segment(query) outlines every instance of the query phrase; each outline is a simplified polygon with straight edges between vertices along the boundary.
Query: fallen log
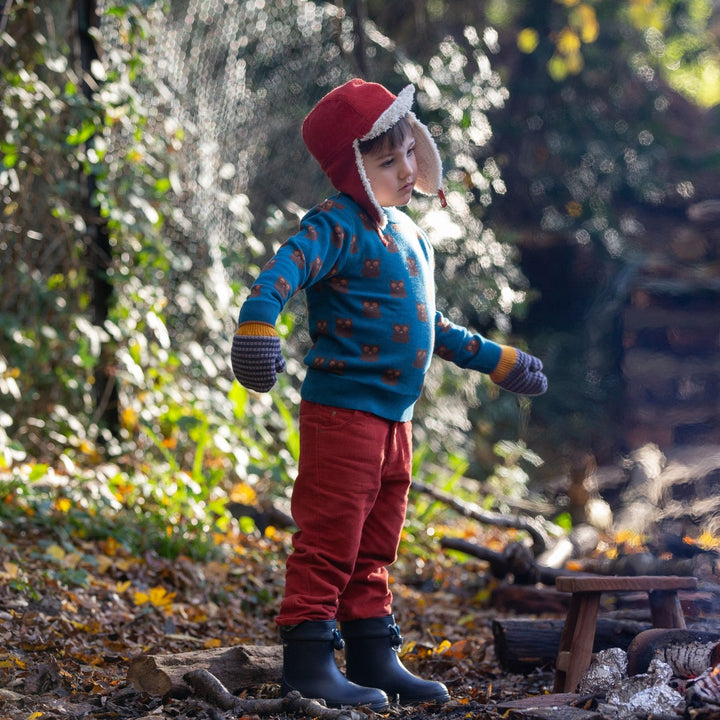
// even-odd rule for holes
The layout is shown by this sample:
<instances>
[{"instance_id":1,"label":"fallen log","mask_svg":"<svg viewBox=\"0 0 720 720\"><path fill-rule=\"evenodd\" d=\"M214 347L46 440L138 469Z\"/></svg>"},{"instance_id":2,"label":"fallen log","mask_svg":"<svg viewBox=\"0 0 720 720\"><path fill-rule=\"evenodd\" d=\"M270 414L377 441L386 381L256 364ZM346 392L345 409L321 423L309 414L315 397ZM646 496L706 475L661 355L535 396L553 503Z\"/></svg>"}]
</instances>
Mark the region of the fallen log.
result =
<instances>
[{"instance_id":1,"label":"fallen log","mask_svg":"<svg viewBox=\"0 0 720 720\"><path fill-rule=\"evenodd\" d=\"M518 619L496 620L491 623L496 656L504 671L516 673L526 673L540 667L553 667L558 653L561 636L565 621L561 619L531 620ZM627 650L635 636L652 627L651 622L626 621L601 618L597 620L593 652L615 647Z\"/></svg>"},{"instance_id":2,"label":"fallen log","mask_svg":"<svg viewBox=\"0 0 720 720\"><path fill-rule=\"evenodd\" d=\"M720 659L720 633L676 628L655 628L642 632L634 638L627 650L628 672L630 676L647 672L650 662L655 658L659 658L670 666L675 677L688 678L698 676L708 668L716 665Z\"/></svg>"},{"instance_id":3,"label":"fallen log","mask_svg":"<svg viewBox=\"0 0 720 720\"><path fill-rule=\"evenodd\" d=\"M164 655L141 655L131 660L126 678L137 690L154 696L185 698L191 694L191 689L184 679L185 674L198 670L204 670L211 674L231 693L267 683L280 682L282 669L282 649L281 645L263 646L244 645L227 648L219 648Z\"/></svg>"}]
</instances>

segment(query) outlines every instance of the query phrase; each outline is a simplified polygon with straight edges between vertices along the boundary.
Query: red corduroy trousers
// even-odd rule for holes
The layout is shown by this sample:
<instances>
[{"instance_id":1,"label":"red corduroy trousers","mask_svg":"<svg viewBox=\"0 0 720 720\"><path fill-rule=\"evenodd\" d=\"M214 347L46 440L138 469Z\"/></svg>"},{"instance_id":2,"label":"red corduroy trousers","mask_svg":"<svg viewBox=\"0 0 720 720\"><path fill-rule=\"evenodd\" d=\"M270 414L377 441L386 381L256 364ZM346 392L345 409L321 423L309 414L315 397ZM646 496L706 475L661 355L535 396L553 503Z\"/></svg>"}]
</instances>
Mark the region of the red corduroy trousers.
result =
<instances>
[{"instance_id":1,"label":"red corduroy trousers","mask_svg":"<svg viewBox=\"0 0 720 720\"><path fill-rule=\"evenodd\" d=\"M410 422L392 422L366 412L326 406L302 400L299 414L300 452L298 475L294 485L291 506L293 516L298 528L293 537L293 551L287 560L285 593L277 619L278 625L294 625L303 621L336 619L343 621L385 616L391 613L392 594L389 588L387 566L395 562L406 511L408 491L411 483L412 435Z\"/></svg>"}]
</instances>

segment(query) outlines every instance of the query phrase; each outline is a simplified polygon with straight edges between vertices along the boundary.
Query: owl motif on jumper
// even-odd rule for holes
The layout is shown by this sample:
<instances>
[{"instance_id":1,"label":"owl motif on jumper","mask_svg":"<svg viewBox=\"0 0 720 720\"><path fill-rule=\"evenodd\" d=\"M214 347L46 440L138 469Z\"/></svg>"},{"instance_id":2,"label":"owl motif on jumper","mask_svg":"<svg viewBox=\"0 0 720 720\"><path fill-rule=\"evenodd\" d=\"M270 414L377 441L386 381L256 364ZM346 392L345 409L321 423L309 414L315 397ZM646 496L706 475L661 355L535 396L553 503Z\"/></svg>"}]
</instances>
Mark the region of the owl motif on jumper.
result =
<instances>
[{"instance_id":1,"label":"owl motif on jumper","mask_svg":"<svg viewBox=\"0 0 720 720\"><path fill-rule=\"evenodd\" d=\"M340 337L344 337L349 338L353 336L353 322L352 318L336 318L335 325L335 334Z\"/></svg>"},{"instance_id":2,"label":"owl motif on jumper","mask_svg":"<svg viewBox=\"0 0 720 720\"><path fill-rule=\"evenodd\" d=\"M337 360L331 357L327 364L327 369L331 372L337 374L343 374L345 369L346 365L345 361Z\"/></svg>"},{"instance_id":3,"label":"owl motif on jumper","mask_svg":"<svg viewBox=\"0 0 720 720\"><path fill-rule=\"evenodd\" d=\"M454 359L455 355L454 351L444 345L439 345L435 352L439 357L447 361L451 361Z\"/></svg>"},{"instance_id":4,"label":"owl motif on jumper","mask_svg":"<svg viewBox=\"0 0 720 720\"><path fill-rule=\"evenodd\" d=\"M372 319L376 319L381 318L382 314L380 305L379 301L375 300L367 299L363 299L362 302L363 309L362 312L364 317Z\"/></svg>"},{"instance_id":5,"label":"owl motif on jumper","mask_svg":"<svg viewBox=\"0 0 720 720\"><path fill-rule=\"evenodd\" d=\"M393 333L392 338L393 342L407 344L410 340L410 326L406 324L393 324Z\"/></svg>"},{"instance_id":6,"label":"owl motif on jumper","mask_svg":"<svg viewBox=\"0 0 720 720\"><path fill-rule=\"evenodd\" d=\"M383 244L390 253L398 253L398 247L394 240L392 236L388 234L382 236L382 240Z\"/></svg>"},{"instance_id":7,"label":"owl motif on jumper","mask_svg":"<svg viewBox=\"0 0 720 720\"><path fill-rule=\"evenodd\" d=\"M305 256L301 248L297 248L292 251L291 258L292 262L300 269L304 268L306 263Z\"/></svg>"},{"instance_id":8,"label":"owl motif on jumper","mask_svg":"<svg viewBox=\"0 0 720 720\"><path fill-rule=\"evenodd\" d=\"M397 385L401 377L402 371L398 369L392 369L388 368L384 373L382 377L382 382L388 385Z\"/></svg>"},{"instance_id":9,"label":"owl motif on jumper","mask_svg":"<svg viewBox=\"0 0 720 720\"><path fill-rule=\"evenodd\" d=\"M310 280L314 279L318 275L320 271L322 266L322 262L321 258L317 257L312 262L310 266Z\"/></svg>"},{"instance_id":10,"label":"owl motif on jumper","mask_svg":"<svg viewBox=\"0 0 720 720\"><path fill-rule=\"evenodd\" d=\"M407 293L404 280L390 280L390 293L392 297L401 298L407 298Z\"/></svg>"},{"instance_id":11,"label":"owl motif on jumper","mask_svg":"<svg viewBox=\"0 0 720 720\"><path fill-rule=\"evenodd\" d=\"M343 209L345 206L330 198L317 205L318 209L325 212L331 212L334 208Z\"/></svg>"},{"instance_id":12,"label":"owl motif on jumper","mask_svg":"<svg viewBox=\"0 0 720 720\"><path fill-rule=\"evenodd\" d=\"M379 258L370 258L364 260L362 272L362 276L368 278L376 278L380 277L381 271Z\"/></svg>"},{"instance_id":13,"label":"owl motif on jumper","mask_svg":"<svg viewBox=\"0 0 720 720\"><path fill-rule=\"evenodd\" d=\"M339 225L335 225L332 232L332 242L333 246L337 248L341 248L345 237L345 233L343 229Z\"/></svg>"},{"instance_id":14,"label":"owl motif on jumper","mask_svg":"<svg viewBox=\"0 0 720 720\"><path fill-rule=\"evenodd\" d=\"M287 299L291 288L290 284L284 277L280 276L276 281L274 287L282 297L283 299Z\"/></svg>"},{"instance_id":15,"label":"owl motif on jumper","mask_svg":"<svg viewBox=\"0 0 720 720\"><path fill-rule=\"evenodd\" d=\"M330 285L332 289L336 292L347 293L349 289L349 278L337 277L333 277L330 281Z\"/></svg>"},{"instance_id":16,"label":"owl motif on jumper","mask_svg":"<svg viewBox=\"0 0 720 720\"><path fill-rule=\"evenodd\" d=\"M365 362L377 362L379 358L380 348L378 345L363 344L361 352L361 360Z\"/></svg>"}]
</instances>

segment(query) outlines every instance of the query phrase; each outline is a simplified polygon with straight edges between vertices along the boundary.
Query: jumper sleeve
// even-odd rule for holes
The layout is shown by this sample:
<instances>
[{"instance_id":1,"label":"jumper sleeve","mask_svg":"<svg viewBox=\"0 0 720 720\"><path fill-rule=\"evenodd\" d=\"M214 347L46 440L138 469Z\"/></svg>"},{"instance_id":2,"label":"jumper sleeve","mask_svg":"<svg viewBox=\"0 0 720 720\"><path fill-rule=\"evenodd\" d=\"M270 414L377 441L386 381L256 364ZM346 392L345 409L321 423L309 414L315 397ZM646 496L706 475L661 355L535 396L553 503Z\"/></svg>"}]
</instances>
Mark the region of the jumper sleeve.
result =
<instances>
[{"instance_id":1,"label":"jumper sleeve","mask_svg":"<svg viewBox=\"0 0 720 720\"><path fill-rule=\"evenodd\" d=\"M240 310L239 323L260 322L274 326L280 312L291 297L299 291L308 288L342 266L344 258L347 254L351 236L351 232L343 216L329 200L311 211L302 219L300 231L288 239L264 267L252 286L250 294Z\"/></svg>"},{"instance_id":2,"label":"jumper sleeve","mask_svg":"<svg viewBox=\"0 0 720 720\"><path fill-rule=\"evenodd\" d=\"M472 369L488 374L496 370L500 361L502 353L502 347L498 344L477 333L472 333L467 329L451 322L436 310L435 323L435 339L434 354L445 360L452 362L462 368Z\"/></svg>"}]
</instances>

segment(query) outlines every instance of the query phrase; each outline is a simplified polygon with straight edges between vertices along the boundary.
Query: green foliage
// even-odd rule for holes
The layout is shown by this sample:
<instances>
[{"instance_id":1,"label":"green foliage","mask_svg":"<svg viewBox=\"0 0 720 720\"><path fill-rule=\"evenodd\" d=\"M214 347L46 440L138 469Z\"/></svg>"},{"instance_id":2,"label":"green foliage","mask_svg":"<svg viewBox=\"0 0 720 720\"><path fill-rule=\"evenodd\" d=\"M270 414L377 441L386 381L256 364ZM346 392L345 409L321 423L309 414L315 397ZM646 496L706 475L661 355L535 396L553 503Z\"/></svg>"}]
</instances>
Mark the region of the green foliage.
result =
<instances>
[{"instance_id":1,"label":"green foliage","mask_svg":"<svg viewBox=\"0 0 720 720\"><path fill-rule=\"evenodd\" d=\"M9 4L3 35L0 101L0 470L3 511L45 522L60 534L64 523L174 554L187 544L198 554L209 552L208 535L228 522L224 505L232 486L245 483L260 494L286 499L300 449L294 416L307 340L301 304L293 301L278 325L288 356L288 371L270 396L249 393L232 380L228 355L235 317L250 282L273 249L293 232L304 209L331 189L304 149L297 129L304 115L324 91L363 71L397 91L409 81L418 87L417 112L437 137L446 170L448 208L441 211L433 198L418 199L411 210L437 247L439 307L450 317L504 342L536 296L517 264L516 237L529 226L594 247L608 263L632 256L636 202L654 207L687 185L668 173L670 154L679 167L691 167L693 158L667 129L668 92L658 76L706 106L716 102L717 44L709 32L711 5L707 0L607 3L573 0L518 3L494 0L481 6L438 0L399 14L396 3L367 1L368 21L353 16L359 5L290 0L267 3L125 1L99 3L100 27L88 28L101 57L85 68L73 65L76 9L59 0ZM462 474L489 475L502 493L522 492L530 478L530 401L515 402L484 378L435 363L416 414L418 477L431 465L430 479L454 491ZM586 378L603 377L608 359L585 358L556 335L546 348L571 388L590 388L599 413L613 388ZM588 437L575 408L561 408L564 435L581 444ZM78 491L42 489L52 466L79 481ZM420 503L409 532L418 539L439 508ZM98 285L111 289L106 318L101 311ZM71 512L52 507L64 491L74 504ZM98 239L107 235L109 257L98 257ZM105 488L92 502L94 473ZM114 379L106 396L100 377Z\"/></svg>"}]
</instances>

